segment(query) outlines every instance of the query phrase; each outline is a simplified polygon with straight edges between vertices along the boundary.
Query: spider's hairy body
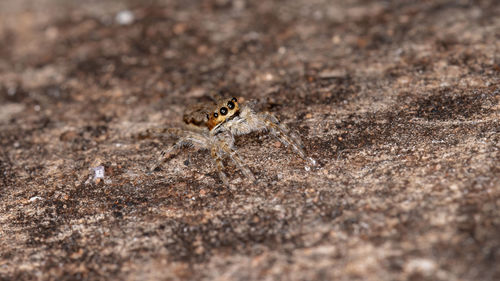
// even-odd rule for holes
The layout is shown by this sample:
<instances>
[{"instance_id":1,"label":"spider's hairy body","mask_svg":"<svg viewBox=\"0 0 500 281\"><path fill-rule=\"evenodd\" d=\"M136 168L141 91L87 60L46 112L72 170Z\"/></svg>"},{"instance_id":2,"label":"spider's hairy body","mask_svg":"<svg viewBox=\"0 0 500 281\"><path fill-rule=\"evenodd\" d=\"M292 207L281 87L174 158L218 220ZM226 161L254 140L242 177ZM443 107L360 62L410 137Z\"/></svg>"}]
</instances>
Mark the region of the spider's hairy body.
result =
<instances>
[{"instance_id":1,"label":"spider's hairy body","mask_svg":"<svg viewBox=\"0 0 500 281\"><path fill-rule=\"evenodd\" d=\"M214 161L217 167L220 179L227 185L229 185L229 181L223 170L224 166L222 161L224 156L229 157L233 163L237 166L248 179L255 182L255 177L248 167L242 162L236 151L234 144L236 136L244 135L253 132L269 132L279 140L286 146L291 146L294 151L311 164L315 165L316 161L306 155L300 138L294 134L291 134L289 130L285 125L281 124L275 116L269 113L257 113L249 106L239 104L236 98L231 98L219 99L216 103L200 105L191 107L184 115L183 120L186 124L186 129L182 130L176 130L176 134L181 138L172 146L166 150L162 151L159 158L151 169L154 170L164 161L177 152L184 146L193 146L209 150Z\"/></svg>"}]
</instances>

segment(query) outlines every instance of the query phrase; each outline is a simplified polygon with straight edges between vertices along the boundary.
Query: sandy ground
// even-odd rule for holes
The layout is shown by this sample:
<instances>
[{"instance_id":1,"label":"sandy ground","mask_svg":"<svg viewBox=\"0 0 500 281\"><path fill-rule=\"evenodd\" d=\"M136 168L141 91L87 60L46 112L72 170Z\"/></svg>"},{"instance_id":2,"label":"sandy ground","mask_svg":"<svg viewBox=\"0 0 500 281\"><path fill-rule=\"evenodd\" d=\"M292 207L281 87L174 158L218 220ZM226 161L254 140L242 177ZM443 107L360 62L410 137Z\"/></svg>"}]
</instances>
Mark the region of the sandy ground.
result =
<instances>
[{"instance_id":1,"label":"sandy ground","mask_svg":"<svg viewBox=\"0 0 500 281\"><path fill-rule=\"evenodd\" d=\"M0 280L500 280L500 184L499 149L500 5L494 1L337 1L315 0L275 1L217 0L189 1L112 1L5 0L0 3ZM318 167L308 170L305 162L269 135L256 133L237 138L238 152L258 180L250 183L232 163L226 163L231 186L223 186L208 152L186 149L152 174L145 170L159 150L175 142L175 137L144 134L149 128L180 128L184 111L216 91L225 91L254 104L255 110L272 112L303 139L309 155L318 161ZM94 179L94 168L104 166L104 179Z\"/></svg>"}]
</instances>

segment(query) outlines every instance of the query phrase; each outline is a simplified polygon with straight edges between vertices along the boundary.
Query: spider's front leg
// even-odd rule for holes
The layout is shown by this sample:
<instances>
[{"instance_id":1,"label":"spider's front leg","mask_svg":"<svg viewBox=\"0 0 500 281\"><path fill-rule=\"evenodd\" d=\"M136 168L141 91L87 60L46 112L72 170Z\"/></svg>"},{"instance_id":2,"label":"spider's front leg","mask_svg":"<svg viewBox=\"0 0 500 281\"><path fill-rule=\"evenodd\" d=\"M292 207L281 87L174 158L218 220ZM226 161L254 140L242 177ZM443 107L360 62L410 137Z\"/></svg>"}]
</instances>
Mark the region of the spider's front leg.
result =
<instances>
[{"instance_id":1,"label":"spider's front leg","mask_svg":"<svg viewBox=\"0 0 500 281\"><path fill-rule=\"evenodd\" d=\"M242 172L251 182L255 182L255 177L251 171L243 162L238 155L233 145L234 141L234 138L230 132L226 132L216 136L214 140L212 151L212 156L215 160L222 180L227 179L225 175L222 171L223 166L222 163L222 155L226 153L231 160ZM229 183L223 182L227 185Z\"/></svg>"},{"instance_id":2,"label":"spider's front leg","mask_svg":"<svg viewBox=\"0 0 500 281\"><path fill-rule=\"evenodd\" d=\"M222 143L221 147L224 151L224 152L228 154L230 158L242 172L250 181L255 182L255 178L253 174L249 168L245 165L237 154L236 150L226 143Z\"/></svg>"},{"instance_id":3,"label":"spider's front leg","mask_svg":"<svg viewBox=\"0 0 500 281\"><path fill-rule=\"evenodd\" d=\"M222 160L221 154L219 153L218 149L214 144L211 149L211 154L216 164L219 176L223 183L227 186L229 186L229 182L227 177L225 173L223 172L224 166Z\"/></svg>"},{"instance_id":4,"label":"spider's front leg","mask_svg":"<svg viewBox=\"0 0 500 281\"><path fill-rule=\"evenodd\" d=\"M203 147L207 147L207 139L203 135L192 132L180 131L175 131L178 133L184 135L177 140L175 144L161 151L160 151L154 164L149 167L149 171L154 171L165 162L178 153L184 147L194 146ZM175 130L167 130L171 133Z\"/></svg>"},{"instance_id":5,"label":"spider's front leg","mask_svg":"<svg viewBox=\"0 0 500 281\"><path fill-rule=\"evenodd\" d=\"M299 136L292 134L286 125L280 123L278 119L273 115L269 113L257 113L257 117L263 121L267 130L274 136L282 143L287 147L291 146L294 151L299 154L299 156L308 162L313 166L317 166L317 162L312 157L308 157L304 149L304 146Z\"/></svg>"}]
</instances>

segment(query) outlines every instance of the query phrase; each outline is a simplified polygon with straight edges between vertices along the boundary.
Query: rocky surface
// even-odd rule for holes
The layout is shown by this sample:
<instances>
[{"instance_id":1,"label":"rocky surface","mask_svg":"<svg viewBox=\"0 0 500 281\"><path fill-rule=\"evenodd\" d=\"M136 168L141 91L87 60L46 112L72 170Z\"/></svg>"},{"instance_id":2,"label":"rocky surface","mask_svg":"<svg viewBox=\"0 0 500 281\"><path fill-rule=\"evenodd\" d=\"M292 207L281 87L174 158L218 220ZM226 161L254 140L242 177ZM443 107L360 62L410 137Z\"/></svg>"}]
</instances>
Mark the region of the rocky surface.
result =
<instances>
[{"instance_id":1,"label":"rocky surface","mask_svg":"<svg viewBox=\"0 0 500 281\"><path fill-rule=\"evenodd\" d=\"M496 1L341 1L311 0L277 1L214 0L192 1L106 1L5 0L0 2L0 280L484 280L500 280L500 188L499 147L500 7ZM232 164L227 166L231 187L223 186L207 152L186 149L153 174L144 170L161 148L176 140L170 136L143 136L148 128L181 126L184 110L211 92L226 90L247 101L254 101L256 109L272 112L301 136L310 155L319 161L319 167L306 171L305 162L267 135L251 134L237 139L240 154L257 177L257 183L248 182ZM95 179L95 167L104 166L104 178Z\"/></svg>"}]
</instances>

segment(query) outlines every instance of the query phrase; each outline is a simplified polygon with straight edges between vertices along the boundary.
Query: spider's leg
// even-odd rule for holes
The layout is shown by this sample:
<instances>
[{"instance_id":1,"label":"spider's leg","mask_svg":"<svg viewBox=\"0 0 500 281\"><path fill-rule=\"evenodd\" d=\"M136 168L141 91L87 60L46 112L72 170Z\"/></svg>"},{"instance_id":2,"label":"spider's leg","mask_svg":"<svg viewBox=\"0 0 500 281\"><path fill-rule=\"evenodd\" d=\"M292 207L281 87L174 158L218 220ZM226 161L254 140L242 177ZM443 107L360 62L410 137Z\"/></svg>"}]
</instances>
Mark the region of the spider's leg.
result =
<instances>
[{"instance_id":1,"label":"spider's leg","mask_svg":"<svg viewBox=\"0 0 500 281\"><path fill-rule=\"evenodd\" d=\"M158 155L156 160L153 165L152 164L148 170L153 171L173 156L179 152L181 148L188 146L192 146L193 145L201 147L206 147L206 139L201 135L194 133L184 132L184 136L179 139L175 144L161 151Z\"/></svg>"},{"instance_id":2,"label":"spider's leg","mask_svg":"<svg viewBox=\"0 0 500 281\"><path fill-rule=\"evenodd\" d=\"M211 149L211 154L216 164L219 176L223 183L227 186L229 186L229 182L227 177L225 173L223 172L224 166L222 162L222 159L217 147L216 146L212 146Z\"/></svg>"},{"instance_id":3,"label":"spider's leg","mask_svg":"<svg viewBox=\"0 0 500 281\"><path fill-rule=\"evenodd\" d=\"M230 158L242 172L245 176L253 182L255 181L255 178L253 174L249 168L244 164L238 155L235 149L231 148L228 144L224 142L221 146L224 152L228 154Z\"/></svg>"},{"instance_id":4,"label":"spider's leg","mask_svg":"<svg viewBox=\"0 0 500 281\"><path fill-rule=\"evenodd\" d=\"M150 166L149 171L153 171L156 169L169 159L174 155L178 153L183 146L189 146L190 142L183 138L179 140L173 145L167 148L168 149L161 150L157 157L156 161L154 161L154 164Z\"/></svg>"},{"instance_id":5,"label":"spider's leg","mask_svg":"<svg viewBox=\"0 0 500 281\"><path fill-rule=\"evenodd\" d=\"M263 113L258 117L262 118L265 123L266 127L271 133L274 136L282 143L286 146L291 146L294 151L299 154L299 156L307 161L314 166L318 163L312 157L308 157L304 149L304 146L299 136L290 133L290 131L285 125L281 124L275 116L267 113Z\"/></svg>"},{"instance_id":6,"label":"spider's leg","mask_svg":"<svg viewBox=\"0 0 500 281\"><path fill-rule=\"evenodd\" d=\"M169 157L173 154L178 152L182 146L182 145L177 143L167 149L163 150L161 150L158 154L156 158L157 158L154 162L148 169L151 173L155 170L165 162L166 162Z\"/></svg>"}]
</instances>

